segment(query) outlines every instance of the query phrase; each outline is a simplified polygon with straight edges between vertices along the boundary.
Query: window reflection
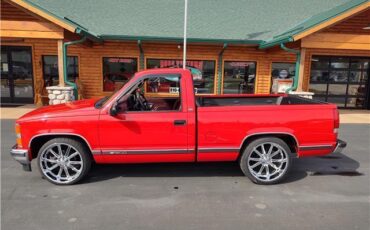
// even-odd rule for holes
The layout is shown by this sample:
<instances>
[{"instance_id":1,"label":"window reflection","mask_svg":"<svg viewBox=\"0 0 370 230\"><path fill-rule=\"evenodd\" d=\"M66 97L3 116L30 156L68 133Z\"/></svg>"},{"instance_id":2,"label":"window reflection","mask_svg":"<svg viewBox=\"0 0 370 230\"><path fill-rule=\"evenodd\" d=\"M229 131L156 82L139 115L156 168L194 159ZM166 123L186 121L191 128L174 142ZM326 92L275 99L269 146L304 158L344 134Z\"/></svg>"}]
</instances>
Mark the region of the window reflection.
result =
<instances>
[{"instance_id":1,"label":"window reflection","mask_svg":"<svg viewBox=\"0 0 370 230\"><path fill-rule=\"evenodd\" d=\"M215 61L201 60L186 60L186 67L192 74L194 86L195 93L200 94L214 94L215 65ZM173 59L147 59L147 69L158 68L182 68L183 64L183 60Z\"/></svg>"},{"instance_id":2,"label":"window reflection","mask_svg":"<svg viewBox=\"0 0 370 230\"><path fill-rule=\"evenodd\" d=\"M327 82L329 78L329 71L327 70L312 70L311 73L311 82Z\"/></svg>"},{"instance_id":3,"label":"window reflection","mask_svg":"<svg viewBox=\"0 0 370 230\"><path fill-rule=\"evenodd\" d=\"M225 61L224 64L223 87L223 94L243 94L250 93L248 94L254 93L255 82L256 70L256 62L234 61Z\"/></svg>"},{"instance_id":4,"label":"window reflection","mask_svg":"<svg viewBox=\"0 0 370 230\"><path fill-rule=\"evenodd\" d=\"M45 83L45 86L54 86L59 84L58 60L58 57L55 55L44 55L43 57L42 55L43 65L43 75ZM72 82L74 82L77 77L79 77L78 57L76 56L68 56L67 59L67 79Z\"/></svg>"},{"instance_id":5,"label":"window reflection","mask_svg":"<svg viewBox=\"0 0 370 230\"><path fill-rule=\"evenodd\" d=\"M349 58L343 57L333 57L335 58L331 58L330 65L331 68L336 69L340 68L341 69L345 68L349 68Z\"/></svg>"},{"instance_id":6,"label":"window reflection","mask_svg":"<svg viewBox=\"0 0 370 230\"><path fill-rule=\"evenodd\" d=\"M328 94L333 95L345 95L346 93L347 88L347 84L329 84L328 93Z\"/></svg>"},{"instance_id":7,"label":"window reflection","mask_svg":"<svg viewBox=\"0 0 370 230\"><path fill-rule=\"evenodd\" d=\"M351 61L351 69L356 70L354 69L359 70L365 70L369 68L369 64L370 60L369 59L357 58L352 58Z\"/></svg>"},{"instance_id":8,"label":"window reflection","mask_svg":"<svg viewBox=\"0 0 370 230\"><path fill-rule=\"evenodd\" d=\"M119 89L129 81L134 75L137 71L137 59L133 58L111 57L103 57L103 91L115 91Z\"/></svg>"},{"instance_id":9,"label":"window reflection","mask_svg":"<svg viewBox=\"0 0 370 230\"><path fill-rule=\"evenodd\" d=\"M315 95L321 95L326 94L327 90L327 84L311 84L310 87L309 91L315 93Z\"/></svg>"},{"instance_id":10,"label":"window reflection","mask_svg":"<svg viewBox=\"0 0 370 230\"><path fill-rule=\"evenodd\" d=\"M349 82L358 83L366 83L368 80L368 72L362 71L351 71L349 80L351 81Z\"/></svg>"},{"instance_id":11,"label":"window reflection","mask_svg":"<svg viewBox=\"0 0 370 230\"><path fill-rule=\"evenodd\" d=\"M315 93L314 98L324 99L329 102L335 103L341 107L362 108L366 107L366 97L368 97L368 88L369 62L370 58L356 57L343 57L313 56L311 66L310 86L309 87L310 91Z\"/></svg>"},{"instance_id":12,"label":"window reflection","mask_svg":"<svg viewBox=\"0 0 370 230\"><path fill-rule=\"evenodd\" d=\"M358 85L349 85L348 91L348 95L351 95L364 97L366 94L366 89L365 85L361 85L357 84Z\"/></svg>"},{"instance_id":13,"label":"window reflection","mask_svg":"<svg viewBox=\"0 0 370 230\"><path fill-rule=\"evenodd\" d=\"M342 82L346 83L348 80L348 71L331 71L329 77L329 81L336 83L337 82Z\"/></svg>"},{"instance_id":14,"label":"window reflection","mask_svg":"<svg viewBox=\"0 0 370 230\"><path fill-rule=\"evenodd\" d=\"M363 108L365 105L365 100L366 102L365 98L361 97L348 97L346 103L347 103L346 106L350 108Z\"/></svg>"}]
</instances>

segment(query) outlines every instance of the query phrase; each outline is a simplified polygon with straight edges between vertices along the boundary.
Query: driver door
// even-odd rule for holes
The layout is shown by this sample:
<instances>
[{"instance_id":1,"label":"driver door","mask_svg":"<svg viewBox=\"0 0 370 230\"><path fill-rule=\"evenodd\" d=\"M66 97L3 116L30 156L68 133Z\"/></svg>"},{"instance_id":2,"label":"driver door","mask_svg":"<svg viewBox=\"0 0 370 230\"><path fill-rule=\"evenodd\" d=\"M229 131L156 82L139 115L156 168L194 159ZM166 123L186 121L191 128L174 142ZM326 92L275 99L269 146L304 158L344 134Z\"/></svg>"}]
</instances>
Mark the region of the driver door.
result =
<instances>
[{"instance_id":1,"label":"driver door","mask_svg":"<svg viewBox=\"0 0 370 230\"><path fill-rule=\"evenodd\" d=\"M181 92L180 85L184 83L180 75L168 74L162 74L153 76L145 76L137 87L133 87L130 92L122 97L118 102L117 106L118 110L116 115L102 114L99 123L99 134L101 149L101 153L100 158L103 158L105 163L131 163L154 162L181 162L194 161L195 157L195 149L188 149L188 116L187 112L183 110L185 101L185 93ZM140 93L143 98L138 98Z\"/></svg>"}]
</instances>

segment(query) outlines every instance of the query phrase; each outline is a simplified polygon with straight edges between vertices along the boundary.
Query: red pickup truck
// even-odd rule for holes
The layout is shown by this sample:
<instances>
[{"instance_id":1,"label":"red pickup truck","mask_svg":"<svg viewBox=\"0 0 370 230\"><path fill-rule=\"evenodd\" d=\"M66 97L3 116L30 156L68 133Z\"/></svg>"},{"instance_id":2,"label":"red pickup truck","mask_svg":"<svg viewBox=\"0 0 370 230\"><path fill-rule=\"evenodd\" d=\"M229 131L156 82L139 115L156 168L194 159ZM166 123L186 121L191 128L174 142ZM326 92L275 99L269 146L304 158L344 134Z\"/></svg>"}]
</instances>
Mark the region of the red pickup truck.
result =
<instances>
[{"instance_id":1,"label":"red pickup truck","mask_svg":"<svg viewBox=\"0 0 370 230\"><path fill-rule=\"evenodd\" d=\"M244 174L254 182L260 184L272 184L282 181L291 167L293 157L318 156L338 152L347 145L338 139L339 117L337 107L334 105L284 94L276 95L209 95L195 96L192 76L189 70L173 68L149 70L137 73L129 82L111 96L96 100L85 100L39 108L23 116L16 121L17 144L11 149L11 155L22 164L25 170L31 171L30 161L37 158L37 164L43 177L55 184L72 184L81 180L88 172L92 163L135 163L182 162L238 161Z\"/></svg>"}]
</instances>

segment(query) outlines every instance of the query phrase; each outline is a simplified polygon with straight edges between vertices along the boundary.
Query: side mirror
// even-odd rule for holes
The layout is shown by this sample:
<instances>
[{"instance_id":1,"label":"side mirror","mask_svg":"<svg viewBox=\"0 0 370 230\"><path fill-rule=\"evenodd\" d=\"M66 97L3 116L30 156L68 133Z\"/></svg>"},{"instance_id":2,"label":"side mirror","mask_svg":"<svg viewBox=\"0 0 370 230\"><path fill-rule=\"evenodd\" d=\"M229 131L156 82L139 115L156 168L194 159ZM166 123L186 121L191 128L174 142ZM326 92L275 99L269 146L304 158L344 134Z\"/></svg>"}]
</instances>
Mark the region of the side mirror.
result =
<instances>
[{"instance_id":1,"label":"side mirror","mask_svg":"<svg viewBox=\"0 0 370 230\"><path fill-rule=\"evenodd\" d=\"M112 116L116 116L118 114L119 110L118 103L116 102L115 101L113 105L110 109L110 115Z\"/></svg>"}]
</instances>

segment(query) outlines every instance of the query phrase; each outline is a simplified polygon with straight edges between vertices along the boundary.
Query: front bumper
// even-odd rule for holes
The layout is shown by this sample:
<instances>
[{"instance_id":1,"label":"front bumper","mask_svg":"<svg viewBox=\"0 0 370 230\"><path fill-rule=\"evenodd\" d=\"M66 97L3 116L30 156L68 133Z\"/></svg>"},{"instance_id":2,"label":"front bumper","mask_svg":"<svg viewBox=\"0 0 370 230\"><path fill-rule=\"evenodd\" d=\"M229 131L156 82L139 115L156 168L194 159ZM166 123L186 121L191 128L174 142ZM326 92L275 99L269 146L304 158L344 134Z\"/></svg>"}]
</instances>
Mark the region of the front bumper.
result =
<instances>
[{"instance_id":1,"label":"front bumper","mask_svg":"<svg viewBox=\"0 0 370 230\"><path fill-rule=\"evenodd\" d=\"M30 162L28 158L28 150L26 149L19 149L18 150L17 145L14 145L10 151L11 156L23 166L23 170L27 171L31 171L31 166Z\"/></svg>"},{"instance_id":2,"label":"front bumper","mask_svg":"<svg viewBox=\"0 0 370 230\"><path fill-rule=\"evenodd\" d=\"M341 152L347 145L348 144L344 141L339 139L338 138L336 146L333 152L334 153L341 153Z\"/></svg>"}]
</instances>

